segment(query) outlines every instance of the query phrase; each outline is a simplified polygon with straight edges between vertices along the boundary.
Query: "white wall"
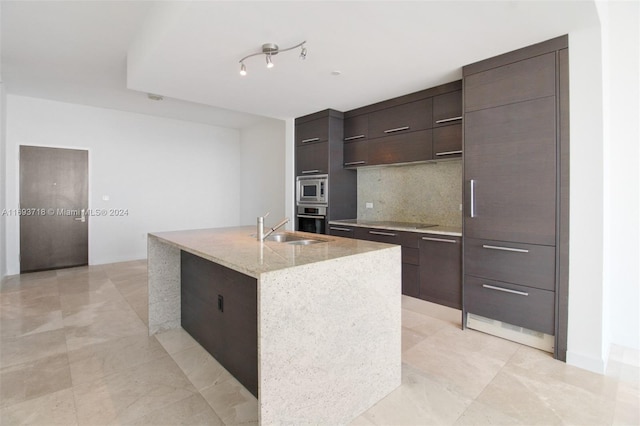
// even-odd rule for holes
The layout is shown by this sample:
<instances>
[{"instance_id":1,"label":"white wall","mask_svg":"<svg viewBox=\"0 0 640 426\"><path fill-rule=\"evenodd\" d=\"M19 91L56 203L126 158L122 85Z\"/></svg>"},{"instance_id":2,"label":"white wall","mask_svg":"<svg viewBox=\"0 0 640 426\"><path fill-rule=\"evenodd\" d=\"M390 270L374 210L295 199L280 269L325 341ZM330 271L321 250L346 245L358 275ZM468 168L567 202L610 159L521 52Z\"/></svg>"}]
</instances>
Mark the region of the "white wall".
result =
<instances>
[{"instance_id":1,"label":"white wall","mask_svg":"<svg viewBox=\"0 0 640 426\"><path fill-rule=\"evenodd\" d=\"M602 27L585 28L571 33L569 42L570 50L571 156L569 324L567 363L603 374L606 368L609 348L612 343L639 349L639 321L640 301L638 208L640 191L638 145L640 138L638 128L638 48L638 4L634 2L608 2L597 5Z\"/></svg>"},{"instance_id":2,"label":"white wall","mask_svg":"<svg viewBox=\"0 0 640 426\"><path fill-rule=\"evenodd\" d=\"M265 225L272 226L276 224L286 216L285 209L285 178L286 174L285 161L285 122L280 120L269 120L254 126L240 130L241 164L241 179L240 222L245 225L255 225L257 216L261 216L270 211L269 217L265 221Z\"/></svg>"},{"instance_id":3,"label":"white wall","mask_svg":"<svg viewBox=\"0 0 640 426\"><path fill-rule=\"evenodd\" d=\"M128 217L93 217L89 224L89 264L100 264L146 257L146 236L148 232L236 225L240 223L240 136L237 130L144 115L12 95L7 95L7 208L17 208L19 200L18 186L19 145L30 145L89 149L90 184L89 209L120 208L129 210ZM13 274L19 273L19 221L17 217L8 217L7 224L8 273ZM110 196L109 202L101 200L104 195Z\"/></svg>"},{"instance_id":4,"label":"white wall","mask_svg":"<svg viewBox=\"0 0 640 426\"><path fill-rule=\"evenodd\" d=\"M609 149L608 181L610 198L611 220L606 223L609 231L610 244L609 315L610 339L613 344L640 349L640 173L640 19L640 2L607 2L609 23L602 28L608 32L603 37L608 58L608 94L609 124L606 129L605 140Z\"/></svg>"},{"instance_id":5,"label":"white wall","mask_svg":"<svg viewBox=\"0 0 640 426\"><path fill-rule=\"evenodd\" d=\"M3 84L0 76L0 183L0 214L6 207L6 142L6 97ZM6 262L6 216L1 214L0 215L0 282L7 273Z\"/></svg>"}]
</instances>

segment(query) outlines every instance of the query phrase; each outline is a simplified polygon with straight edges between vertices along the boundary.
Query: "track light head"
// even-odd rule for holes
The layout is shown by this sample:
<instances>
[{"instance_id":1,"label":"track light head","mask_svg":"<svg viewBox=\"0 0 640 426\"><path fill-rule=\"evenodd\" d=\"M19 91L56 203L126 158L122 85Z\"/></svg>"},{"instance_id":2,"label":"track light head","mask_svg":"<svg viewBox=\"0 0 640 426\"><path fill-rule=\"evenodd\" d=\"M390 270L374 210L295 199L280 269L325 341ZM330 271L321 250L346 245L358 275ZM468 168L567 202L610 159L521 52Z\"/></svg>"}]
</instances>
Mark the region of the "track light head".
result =
<instances>
[{"instance_id":1,"label":"track light head","mask_svg":"<svg viewBox=\"0 0 640 426\"><path fill-rule=\"evenodd\" d=\"M266 65L269 69L274 67L274 65L271 58L271 54L267 54L266 57Z\"/></svg>"},{"instance_id":2,"label":"track light head","mask_svg":"<svg viewBox=\"0 0 640 426\"><path fill-rule=\"evenodd\" d=\"M299 57L301 58L299 59L305 60L307 55L307 50L305 46L304 48L304 43L301 47L301 51Z\"/></svg>"},{"instance_id":3,"label":"track light head","mask_svg":"<svg viewBox=\"0 0 640 426\"><path fill-rule=\"evenodd\" d=\"M241 62L240 74L242 76L246 76L247 74L245 63Z\"/></svg>"}]
</instances>

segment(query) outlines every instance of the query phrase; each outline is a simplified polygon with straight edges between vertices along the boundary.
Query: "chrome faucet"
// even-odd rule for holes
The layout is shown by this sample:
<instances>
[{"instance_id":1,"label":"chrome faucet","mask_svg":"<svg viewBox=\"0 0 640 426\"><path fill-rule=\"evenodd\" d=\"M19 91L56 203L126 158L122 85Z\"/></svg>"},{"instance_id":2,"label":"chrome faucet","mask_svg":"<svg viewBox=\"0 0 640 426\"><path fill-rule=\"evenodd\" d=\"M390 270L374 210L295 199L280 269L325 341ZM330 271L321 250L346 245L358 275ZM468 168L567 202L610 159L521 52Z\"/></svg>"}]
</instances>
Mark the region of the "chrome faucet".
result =
<instances>
[{"instance_id":1,"label":"chrome faucet","mask_svg":"<svg viewBox=\"0 0 640 426\"><path fill-rule=\"evenodd\" d=\"M284 225L289 222L289 218L284 219L265 233L264 230L264 219L270 214L268 213L263 216L257 218L257 231L256 235L258 241L262 241L271 234Z\"/></svg>"}]
</instances>

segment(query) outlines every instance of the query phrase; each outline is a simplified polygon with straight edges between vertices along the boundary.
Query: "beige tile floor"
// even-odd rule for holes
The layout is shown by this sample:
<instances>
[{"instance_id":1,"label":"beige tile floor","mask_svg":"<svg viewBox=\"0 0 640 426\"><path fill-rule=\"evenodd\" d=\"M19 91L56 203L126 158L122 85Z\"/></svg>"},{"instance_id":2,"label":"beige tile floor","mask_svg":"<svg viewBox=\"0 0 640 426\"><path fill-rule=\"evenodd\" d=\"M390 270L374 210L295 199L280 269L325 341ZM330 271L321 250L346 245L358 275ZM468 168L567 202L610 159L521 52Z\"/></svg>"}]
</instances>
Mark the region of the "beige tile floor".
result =
<instances>
[{"instance_id":1,"label":"beige tile floor","mask_svg":"<svg viewBox=\"0 0 640 426\"><path fill-rule=\"evenodd\" d=\"M28 274L6 278L0 289L0 424L82 425L127 424L144 425L257 424L257 401L183 330L177 330L147 337L147 289L146 262L137 261ZM471 330L460 331L460 312L410 298L403 298L403 385L355 420L352 425L463 425L570 424L581 425L640 424L640 397L638 352L614 347L607 376L597 375L554 360L546 353Z\"/></svg>"}]
</instances>

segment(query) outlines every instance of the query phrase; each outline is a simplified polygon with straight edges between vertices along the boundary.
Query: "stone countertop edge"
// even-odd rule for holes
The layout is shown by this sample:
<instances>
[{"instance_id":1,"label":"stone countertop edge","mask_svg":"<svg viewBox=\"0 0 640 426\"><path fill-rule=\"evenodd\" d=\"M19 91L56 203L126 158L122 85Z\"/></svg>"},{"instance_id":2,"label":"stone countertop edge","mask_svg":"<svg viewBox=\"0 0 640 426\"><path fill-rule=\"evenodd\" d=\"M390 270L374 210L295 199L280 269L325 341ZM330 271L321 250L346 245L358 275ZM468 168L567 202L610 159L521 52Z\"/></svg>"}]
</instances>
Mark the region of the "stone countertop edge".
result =
<instances>
[{"instance_id":1,"label":"stone countertop edge","mask_svg":"<svg viewBox=\"0 0 640 426\"><path fill-rule=\"evenodd\" d=\"M271 241L259 243L251 234L255 234L255 226L232 227L148 233L148 237L157 240L257 279L262 274L319 262L327 261L369 252L393 248L397 245L318 234L295 231L282 231L284 232L323 240L325 242L303 246Z\"/></svg>"},{"instance_id":2,"label":"stone countertop edge","mask_svg":"<svg viewBox=\"0 0 640 426\"><path fill-rule=\"evenodd\" d=\"M393 226L380 226L373 224L362 224L356 223L356 219L348 219L346 220L333 220L329 221L330 225L335 225L352 226L368 228L392 230L410 232L453 236L462 237L462 231L461 227L449 226L435 226L427 228L413 228Z\"/></svg>"}]
</instances>

